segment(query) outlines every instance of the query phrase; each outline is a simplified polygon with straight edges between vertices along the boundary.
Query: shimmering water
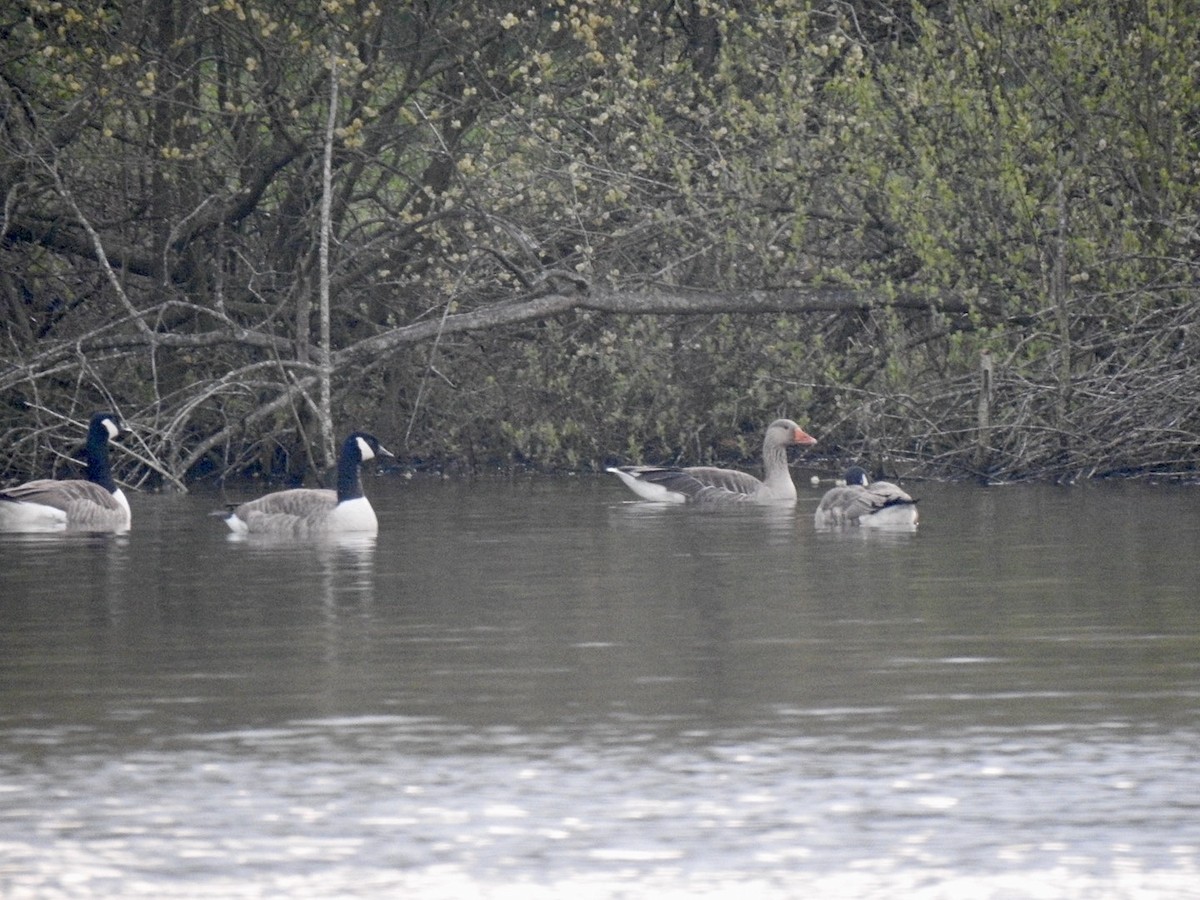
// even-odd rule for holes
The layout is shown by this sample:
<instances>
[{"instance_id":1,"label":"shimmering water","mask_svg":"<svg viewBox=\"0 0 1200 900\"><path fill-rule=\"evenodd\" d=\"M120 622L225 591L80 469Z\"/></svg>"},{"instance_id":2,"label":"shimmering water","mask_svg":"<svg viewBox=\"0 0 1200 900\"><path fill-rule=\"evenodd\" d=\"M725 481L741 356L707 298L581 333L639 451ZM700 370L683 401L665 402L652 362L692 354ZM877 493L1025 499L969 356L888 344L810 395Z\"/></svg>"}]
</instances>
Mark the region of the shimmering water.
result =
<instances>
[{"instance_id":1,"label":"shimmering water","mask_svg":"<svg viewBox=\"0 0 1200 900\"><path fill-rule=\"evenodd\" d=\"M914 485L924 517L918 533L814 532L809 516L821 491L804 487L796 513L710 513L633 503L618 484L601 478L441 483L375 478L366 484L382 523L378 539L340 544L234 542L208 513L214 497L133 496L134 531L126 537L0 537L0 897L644 897L1200 897L1200 495L1195 488L1126 484L1065 488Z\"/></svg>"}]
</instances>

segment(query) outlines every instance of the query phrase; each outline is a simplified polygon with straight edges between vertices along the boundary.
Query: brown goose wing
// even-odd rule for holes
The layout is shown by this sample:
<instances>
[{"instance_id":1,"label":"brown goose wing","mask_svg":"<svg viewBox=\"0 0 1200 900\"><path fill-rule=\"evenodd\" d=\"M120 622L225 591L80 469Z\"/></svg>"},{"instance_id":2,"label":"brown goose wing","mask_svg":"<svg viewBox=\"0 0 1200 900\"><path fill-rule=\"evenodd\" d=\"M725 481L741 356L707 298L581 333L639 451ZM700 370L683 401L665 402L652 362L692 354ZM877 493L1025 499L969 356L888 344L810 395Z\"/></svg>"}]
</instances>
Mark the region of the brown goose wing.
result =
<instances>
[{"instance_id":1,"label":"brown goose wing","mask_svg":"<svg viewBox=\"0 0 1200 900\"><path fill-rule=\"evenodd\" d=\"M0 498L13 502L34 504L58 510L65 514L67 528L74 530L107 529L126 529L129 523L128 510L114 495L99 485L89 481L73 479L67 480L40 479L0 491Z\"/></svg>"},{"instance_id":2,"label":"brown goose wing","mask_svg":"<svg viewBox=\"0 0 1200 900\"><path fill-rule=\"evenodd\" d=\"M875 512L890 506L915 504L916 502L910 495L893 483L885 481L879 481L872 483L863 489L866 495L864 501L869 503L871 512Z\"/></svg>"},{"instance_id":3,"label":"brown goose wing","mask_svg":"<svg viewBox=\"0 0 1200 900\"><path fill-rule=\"evenodd\" d=\"M823 495L815 514L819 524L840 524L851 521L870 511L870 504L863 499L864 488L856 485L833 487Z\"/></svg>"},{"instance_id":4,"label":"brown goose wing","mask_svg":"<svg viewBox=\"0 0 1200 900\"><path fill-rule=\"evenodd\" d=\"M308 529L314 520L322 519L338 504L336 491L326 489L306 489L302 488L276 492L239 505L233 513L246 524L250 531L268 530L274 532L285 532L291 530L300 532Z\"/></svg>"},{"instance_id":5,"label":"brown goose wing","mask_svg":"<svg viewBox=\"0 0 1200 900\"><path fill-rule=\"evenodd\" d=\"M715 467L689 467L682 470L687 475L703 486L712 489L712 493L723 491L738 495L751 495L760 490L764 484L758 478L740 471Z\"/></svg>"},{"instance_id":6,"label":"brown goose wing","mask_svg":"<svg viewBox=\"0 0 1200 900\"><path fill-rule=\"evenodd\" d=\"M91 481L39 479L0 491L0 496L12 501L34 503L62 510L69 514L88 504L95 504L103 510L116 512L123 511L119 502L109 491Z\"/></svg>"}]
</instances>

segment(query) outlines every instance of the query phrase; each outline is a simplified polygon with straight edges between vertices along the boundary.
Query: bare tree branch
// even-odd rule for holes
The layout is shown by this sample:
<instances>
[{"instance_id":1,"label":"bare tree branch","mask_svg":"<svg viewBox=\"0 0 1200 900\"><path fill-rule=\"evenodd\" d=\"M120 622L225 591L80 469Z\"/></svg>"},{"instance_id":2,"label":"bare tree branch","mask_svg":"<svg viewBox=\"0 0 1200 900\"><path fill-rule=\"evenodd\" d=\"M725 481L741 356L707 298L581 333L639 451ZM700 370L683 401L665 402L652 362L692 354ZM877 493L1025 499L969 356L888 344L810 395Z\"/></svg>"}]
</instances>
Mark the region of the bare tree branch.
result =
<instances>
[{"instance_id":1,"label":"bare tree branch","mask_svg":"<svg viewBox=\"0 0 1200 900\"><path fill-rule=\"evenodd\" d=\"M661 286L630 291L612 290L595 290L585 293L554 293L528 299L516 300L397 328L334 353L335 366L339 367L387 353L403 346L445 334L469 332L555 316L576 309L582 309L636 315L660 314L683 315L840 312L859 311L888 307L965 314L971 307L960 298L946 298L936 301L922 297L874 298L870 292L847 288L826 288L735 291L701 290Z\"/></svg>"}]
</instances>

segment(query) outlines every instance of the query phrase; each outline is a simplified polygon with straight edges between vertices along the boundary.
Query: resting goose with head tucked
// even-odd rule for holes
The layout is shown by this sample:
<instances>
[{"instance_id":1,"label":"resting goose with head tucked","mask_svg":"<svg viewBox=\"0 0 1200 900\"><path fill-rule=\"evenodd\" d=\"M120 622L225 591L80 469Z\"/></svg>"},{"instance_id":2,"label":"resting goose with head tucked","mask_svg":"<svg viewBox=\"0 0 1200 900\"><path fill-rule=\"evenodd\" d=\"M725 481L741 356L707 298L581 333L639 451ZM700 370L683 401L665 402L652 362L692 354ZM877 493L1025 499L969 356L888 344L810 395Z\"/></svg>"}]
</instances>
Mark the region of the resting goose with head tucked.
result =
<instances>
[{"instance_id":1,"label":"resting goose with head tucked","mask_svg":"<svg viewBox=\"0 0 1200 900\"><path fill-rule=\"evenodd\" d=\"M131 513L127 498L112 477L109 460L108 443L128 433L116 413L98 412L91 417L84 453L87 469L86 479L39 479L0 491L0 531L25 532L78 531L119 532L129 531L131 524Z\"/></svg>"},{"instance_id":2,"label":"resting goose with head tucked","mask_svg":"<svg viewBox=\"0 0 1200 900\"><path fill-rule=\"evenodd\" d=\"M226 523L233 532L240 534L268 534L300 537L354 533L376 533L378 529L377 517L371 505L363 493L360 476L360 463L382 456L392 456L375 437L364 432L354 432L347 437L342 446L337 467L337 489L292 489L280 491L240 504L224 514Z\"/></svg>"},{"instance_id":3,"label":"resting goose with head tucked","mask_svg":"<svg viewBox=\"0 0 1200 900\"><path fill-rule=\"evenodd\" d=\"M787 448L794 445L811 446L817 441L792 420L779 418L767 427L763 445L764 478L760 480L748 473L716 467L683 467L637 466L610 467L606 470L617 475L626 486L643 499L660 502L685 503L795 502L797 493L788 468Z\"/></svg>"},{"instance_id":4,"label":"resting goose with head tucked","mask_svg":"<svg viewBox=\"0 0 1200 900\"><path fill-rule=\"evenodd\" d=\"M814 522L817 527L829 527L841 525L858 525L869 527L915 526L918 522L917 501L895 484L885 481L870 482L864 468L856 466L848 469L845 476L846 486L829 489L822 498L814 515Z\"/></svg>"}]
</instances>

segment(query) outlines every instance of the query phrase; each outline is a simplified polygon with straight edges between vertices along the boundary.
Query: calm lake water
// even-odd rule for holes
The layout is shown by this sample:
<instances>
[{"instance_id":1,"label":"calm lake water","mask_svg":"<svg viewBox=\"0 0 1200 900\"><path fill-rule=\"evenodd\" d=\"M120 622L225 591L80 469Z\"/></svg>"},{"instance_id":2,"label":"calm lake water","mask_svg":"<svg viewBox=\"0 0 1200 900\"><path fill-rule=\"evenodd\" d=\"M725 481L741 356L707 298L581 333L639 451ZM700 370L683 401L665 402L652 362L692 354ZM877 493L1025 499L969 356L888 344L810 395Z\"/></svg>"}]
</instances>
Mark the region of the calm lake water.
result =
<instances>
[{"instance_id":1,"label":"calm lake water","mask_svg":"<svg viewBox=\"0 0 1200 900\"><path fill-rule=\"evenodd\" d=\"M795 514L756 510L716 513L635 503L613 478L459 482L366 480L382 529L370 542L285 544L230 540L209 496L133 496L134 531L125 537L0 535L0 897L735 898L1181 898L1200 894L1200 489L1132 483L1075 487L911 485L924 517L918 533L814 532L810 515L822 490L803 486Z\"/></svg>"}]
</instances>

